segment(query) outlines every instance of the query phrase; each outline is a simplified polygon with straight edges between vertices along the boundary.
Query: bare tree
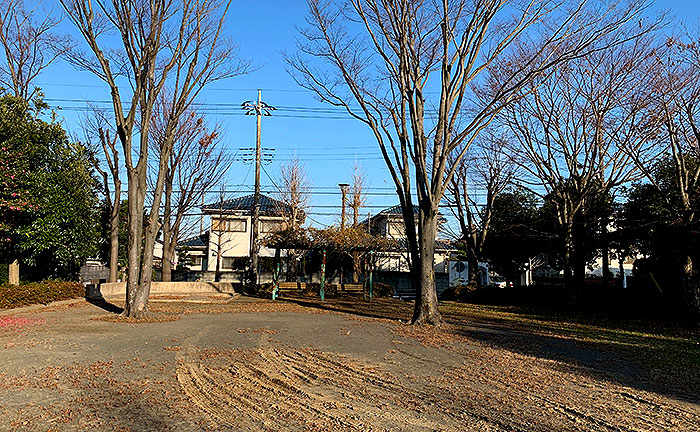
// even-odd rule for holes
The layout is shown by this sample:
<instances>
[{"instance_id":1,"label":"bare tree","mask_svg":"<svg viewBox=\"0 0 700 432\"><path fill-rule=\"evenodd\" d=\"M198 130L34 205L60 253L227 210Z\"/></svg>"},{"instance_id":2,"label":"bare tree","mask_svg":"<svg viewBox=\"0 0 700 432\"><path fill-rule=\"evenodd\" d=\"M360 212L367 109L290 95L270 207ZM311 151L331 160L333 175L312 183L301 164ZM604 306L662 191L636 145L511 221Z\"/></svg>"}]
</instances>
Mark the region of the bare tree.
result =
<instances>
[{"instance_id":1,"label":"bare tree","mask_svg":"<svg viewBox=\"0 0 700 432\"><path fill-rule=\"evenodd\" d=\"M190 109L178 118L177 129L173 135L174 139L173 146L164 177L164 191L162 221L163 249L162 262L162 280L166 282L171 281L173 259L178 240L183 229L186 216L220 181L230 166L230 161L226 159L220 148L220 133L218 127L209 128L203 117L199 116L195 110ZM160 155L164 146L170 145L166 141L167 128L170 122L169 117L171 110L165 98L161 98L155 107L151 128L151 149L155 159Z\"/></svg>"},{"instance_id":2,"label":"bare tree","mask_svg":"<svg viewBox=\"0 0 700 432\"><path fill-rule=\"evenodd\" d=\"M127 287L125 312L127 316L141 317L146 313L152 275L153 250L159 226L158 219L166 170L180 118L204 87L214 81L240 74L248 65L234 62L236 49L222 34L223 23L230 3L224 0L186 0L179 2L169 0L96 2L94 8L92 0L60 0L71 22L76 26L88 45L91 55L74 50L69 53L69 60L78 67L91 72L104 81L110 89L116 128L122 147L128 182L129 230ZM158 163L158 174L150 210L143 225L146 192L150 125L155 104L166 85L169 89L168 106L170 111ZM123 45L120 49L107 45L115 33ZM122 91L118 78L124 78L129 87L127 91Z\"/></svg>"},{"instance_id":3,"label":"bare tree","mask_svg":"<svg viewBox=\"0 0 700 432\"><path fill-rule=\"evenodd\" d=\"M278 200L285 207L278 210L284 215L287 227L294 229L299 228L303 223L305 216L310 204L310 191L311 185L306 173L305 168L298 158L294 158L290 161L282 165L280 169Z\"/></svg>"},{"instance_id":4,"label":"bare tree","mask_svg":"<svg viewBox=\"0 0 700 432\"><path fill-rule=\"evenodd\" d=\"M492 131L486 131L454 169L455 173L448 185L445 200L450 211L457 220L460 230L460 240L465 242L469 269L468 276L470 289L477 288L480 282L478 263L482 256L488 234L497 197L511 185L520 172L504 135L497 135Z\"/></svg>"},{"instance_id":5,"label":"bare tree","mask_svg":"<svg viewBox=\"0 0 700 432\"><path fill-rule=\"evenodd\" d=\"M656 71L652 85L646 88L645 95L653 101L653 105L659 114L663 126L659 141L659 148L662 152L663 160L669 163L671 181L662 182L655 174L654 166L640 160L636 160L638 168L644 172L646 179L659 190L670 208L676 209L679 217L677 222L679 237L675 242L682 255L681 259L687 305L689 309L690 319L696 323L700 322L700 282L693 264L695 250L688 232L697 223L700 198L700 81L700 38L697 32L669 38L655 50Z\"/></svg>"},{"instance_id":6,"label":"bare tree","mask_svg":"<svg viewBox=\"0 0 700 432\"><path fill-rule=\"evenodd\" d=\"M71 42L69 37L65 35L59 35L55 31L61 20L52 17L50 12L42 11L39 4L32 4L32 9L27 9L24 0L0 0L0 43L5 55L5 64L0 66L0 84L12 90L15 95L25 100L31 100L37 93L37 88L32 86L38 75L71 47Z\"/></svg>"},{"instance_id":7,"label":"bare tree","mask_svg":"<svg viewBox=\"0 0 700 432\"><path fill-rule=\"evenodd\" d=\"M554 203L562 237L565 279L571 295L581 287L585 276L585 254L575 232L576 221L603 197L608 195L621 185L639 178L641 173L634 160L643 165L651 162L658 153L651 142L658 130L658 122L649 98L642 89L650 85L652 52L649 48L650 37L641 37L627 43L610 47L575 60L546 77L531 84L529 94L507 109L507 122L516 140L517 150L525 162L522 166L528 175L533 191L543 197L548 195Z\"/></svg>"},{"instance_id":8,"label":"bare tree","mask_svg":"<svg viewBox=\"0 0 700 432\"><path fill-rule=\"evenodd\" d=\"M106 204L110 214L110 226L109 231L110 235L109 262L109 282L116 282L118 278L119 238L120 220L119 216L121 199L122 182L120 178L120 172L119 151L116 144L118 137L110 127L110 123L105 112L94 107L91 113L84 118L82 127L87 142L92 144L94 154L100 153L104 155L108 171L104 170L99 162L95 160L95 167L102 177ZM112 188L110 188L110 179L111 177ZM99 141L99 145L93 144Z\"/></svg>"},{"instance_id":9,"label":"bare tree","mask_svg":"<svg viewBox=\"0 0 700 432\"><path fill-rule=\"evenodd\" d=\"M287 163L282 165L280 170L279 187L277 196L282 208L278 209L279 213L284 214L286 229L295 234L299 234L310 204L310 189L311 185L306 174L304 166L297 157ZM286 255L287 267L287 271L286 280L293 281L296 277L297 260L298 254L293 250L288 250Z\"/></svg>"},{"instance_id":10,"label":"bare tree","mask_svg":"<svg viewBox=\"0 0 700 432\"><path fill-rule=\"evenodd\" d=\"M640 32L635 25L650 2L643 0L613 2L582 0L561 1L557 0L415 1L347 0L338 4L321 0L309 0L309 29L302 30L298 54L286 56L299 85L314 91L321 100L345 108L350 115L363 122L372 130L394 183L402 210L412 262L412 278L417 294L412 322L416 324L441 324L433 265L439 205L456 169L447 166L448 159L454 156L455 168L473 141L504 107L520 94L520 90L535 78L548 73L557 65L601 48L594 43L606 34L617 34L615 44ZM420 212L416 222L413 209L413 184ZM497 75L484 73L499 70Z\"/></svg>"},{"instance_id":11,"label":"bare tree","mask_svg":"<svg viewBox=\"0 0 700 432\"><path fill-rule=\"evenodd\" d=\"M365 206L367 201L367 196L368 182L366 174L358 161L353 165L352 180L350 186L350 191L349 206L353 212L353 227L358 228L360 212L361 208ZM356 285L359 281L359 277L361 270L362 259L364 254L363 251L355 250L351 254L353 261L353 265L352 282Z\"/></svg>"},{"instance_id":12,"label":"bare tree","mask_svg":"<svg viewBox=\"0 0 700 432\"><path fill-rule=\"evenodd\" d=\"M368 184L367 176L360 163L355 161L352 171L352 181L350 185L350 191L349 206L353 212L353 226L357 226L359 222L360 210L366 205Z\"/></svg>"}]
</instances>

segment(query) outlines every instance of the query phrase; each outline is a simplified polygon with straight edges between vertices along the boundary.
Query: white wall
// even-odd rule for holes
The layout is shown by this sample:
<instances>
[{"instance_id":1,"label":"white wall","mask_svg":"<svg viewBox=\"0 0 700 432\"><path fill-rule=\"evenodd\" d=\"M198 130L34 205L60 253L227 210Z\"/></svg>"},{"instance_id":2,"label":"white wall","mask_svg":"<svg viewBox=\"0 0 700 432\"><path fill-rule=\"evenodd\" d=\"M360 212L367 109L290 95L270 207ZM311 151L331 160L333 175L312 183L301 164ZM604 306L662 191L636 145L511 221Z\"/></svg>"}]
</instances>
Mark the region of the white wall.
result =
<instances>
[{"instance_id":1,"label":"white wall","mask_svg":"<svg viewBox=\"0 0 700 432\"><path fill-rule=\"evenodd\" d=\"M236 219L246 219L246 232L235 232L214 230L210 228L209 244L208 251L208 271L216 271L217 256L219 248L219 235L221 235L221 259L226 258L230 258L245 257L249 256L252 228L251 216L243 216L233 215L229 218ZM259 253L259 257L274 257L276 250L265 247L261 247ZM282 217L261 217L259 221L283 221ZM269 233L259 232L258 239L263 240ZM221 270L224 271L230 270L222 267ZM216 214L212 217L216 218ZM210 226L214 226L213 222Z\"/></svg>"}]
</instances>

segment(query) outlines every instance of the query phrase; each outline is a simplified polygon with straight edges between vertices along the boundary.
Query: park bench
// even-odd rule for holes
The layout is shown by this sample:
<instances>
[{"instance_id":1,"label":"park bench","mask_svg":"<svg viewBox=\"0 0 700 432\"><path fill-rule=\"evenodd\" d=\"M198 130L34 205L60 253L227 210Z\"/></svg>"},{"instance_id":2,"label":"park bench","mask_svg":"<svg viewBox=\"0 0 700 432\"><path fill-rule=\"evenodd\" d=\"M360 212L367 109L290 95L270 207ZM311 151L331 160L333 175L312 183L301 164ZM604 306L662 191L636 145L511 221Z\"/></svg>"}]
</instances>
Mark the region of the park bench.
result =
<instances>
[{"instance_id":1,"label":"park bench","mask_svg":"<svg viewBox=\"0 0 700 432\"><path fill-rule=\"evenodd\" d=\"M346 283L347 284L342 284L340 293L362 294L364 291L364 285L362 284Z\"/></svg>"},{"instance_id":2,"label":"park bench","mask_svg":"<svg viewBox=\"0 0 700 432\"><path fill-rule=\"evenodd\" d=\"M305 282L279 282L279 293L291 293L293 292L300 293L305 286Z\"/></svg>"}]
</instances>

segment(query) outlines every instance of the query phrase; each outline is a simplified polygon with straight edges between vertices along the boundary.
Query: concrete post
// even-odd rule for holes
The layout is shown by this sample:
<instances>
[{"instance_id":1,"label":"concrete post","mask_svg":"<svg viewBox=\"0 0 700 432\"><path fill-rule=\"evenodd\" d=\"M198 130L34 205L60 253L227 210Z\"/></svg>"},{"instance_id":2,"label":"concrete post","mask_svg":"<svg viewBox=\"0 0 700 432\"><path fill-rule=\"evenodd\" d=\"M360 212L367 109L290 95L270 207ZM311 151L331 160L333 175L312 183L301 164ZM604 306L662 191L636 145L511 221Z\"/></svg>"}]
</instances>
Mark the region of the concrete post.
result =
<instances>
[{"instance_id":1,"label":"concrete post","mask_svg":"<svg viewBox=\"0 0 700 432\"><path fill-rule=\"evenodd\" d=\"M14 260L9 266L9 284L14 285L19 285L19 264L18 260Z\"/></svg>"}]
</instances>

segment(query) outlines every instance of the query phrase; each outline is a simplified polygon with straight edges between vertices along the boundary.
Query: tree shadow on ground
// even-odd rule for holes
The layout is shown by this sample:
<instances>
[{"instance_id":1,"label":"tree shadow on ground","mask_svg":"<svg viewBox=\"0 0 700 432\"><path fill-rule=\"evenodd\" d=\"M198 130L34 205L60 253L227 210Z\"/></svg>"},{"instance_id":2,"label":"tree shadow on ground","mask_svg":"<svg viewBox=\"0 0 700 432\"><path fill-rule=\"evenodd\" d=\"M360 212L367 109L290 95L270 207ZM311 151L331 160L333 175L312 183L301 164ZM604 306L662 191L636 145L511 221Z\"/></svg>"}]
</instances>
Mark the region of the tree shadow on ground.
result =
<instances>
[{"instance_id":1,"label":"tree shadow on ground","mask_svg":"<svg viewBox=\"0 0 700 432\"><path fill-rule=\"evenodd\" d=\"M346 313L371 318L394 320L401 320L405 321L410 319L412 315L413 304L405 302L400 306L396 307L396 300L378 298L371 301L367 301L358 296L358 297L348 295L329 299L323 302L319 299L307 297L286 297L280 298L280 300L306 307L329 311Z\"/></svg>"},{"instance_id":2,"label":"tree shadow on ground","mask_svg":"<svg viewBox=\"0 0 700 432\"><path fill-rule=\"evenodd\" d=\"M685 359L679 364L668 363L674 358L668 355L663 346L633 345L622 346L610 341L584 341L567 338L563 336L553 336L516 331L492 324L478 324L470 328L458 326L454 333L515 353L557 362L553 366L561 370L593 376L602 381L608 381L639 390L648 391L693 403L700 403L700 395L696 392L700 383L700 363L693 364L692 359Z\"/></svg>"},{"instance_id":3,"label":"tree shadow on ground","mask_svg":"<svg viewBox=\"0 0 700 432\"><path fill-rule=\"evenodd\" d=\"M87 302L104 310L111 313L117 314L121 314L124 310L123 308L113 304L107 301L103 298L97 298L99 299L92 298L94 299L86 299Z\"/></svg>"},{"instance_id":4,"label":"tree shadow on ground","mask_svg":"<svg viewBox=\"0 0 700 432\"><path fill-rule=\"evenodd\" d=\"M515 353L556 362L554 367L567 371L572 371L639 390L648 391L693 403L700 403L700 353L697 341L692 337L670 337L660 334L647 334L619 329L613 326L576 324L552 318L542 317L524 322L519 314L504 315L500 317L488 317L466 309L444 308L442 316L450 326L442 329L436 328L437 332L447 332ZM410 321L414 302L402 302L394 299L380 298L368 302L358 298L333 298L323 302L316 298L288 297L283 300L303 306L373 318Z\"/></svg>"}]
</instances>

